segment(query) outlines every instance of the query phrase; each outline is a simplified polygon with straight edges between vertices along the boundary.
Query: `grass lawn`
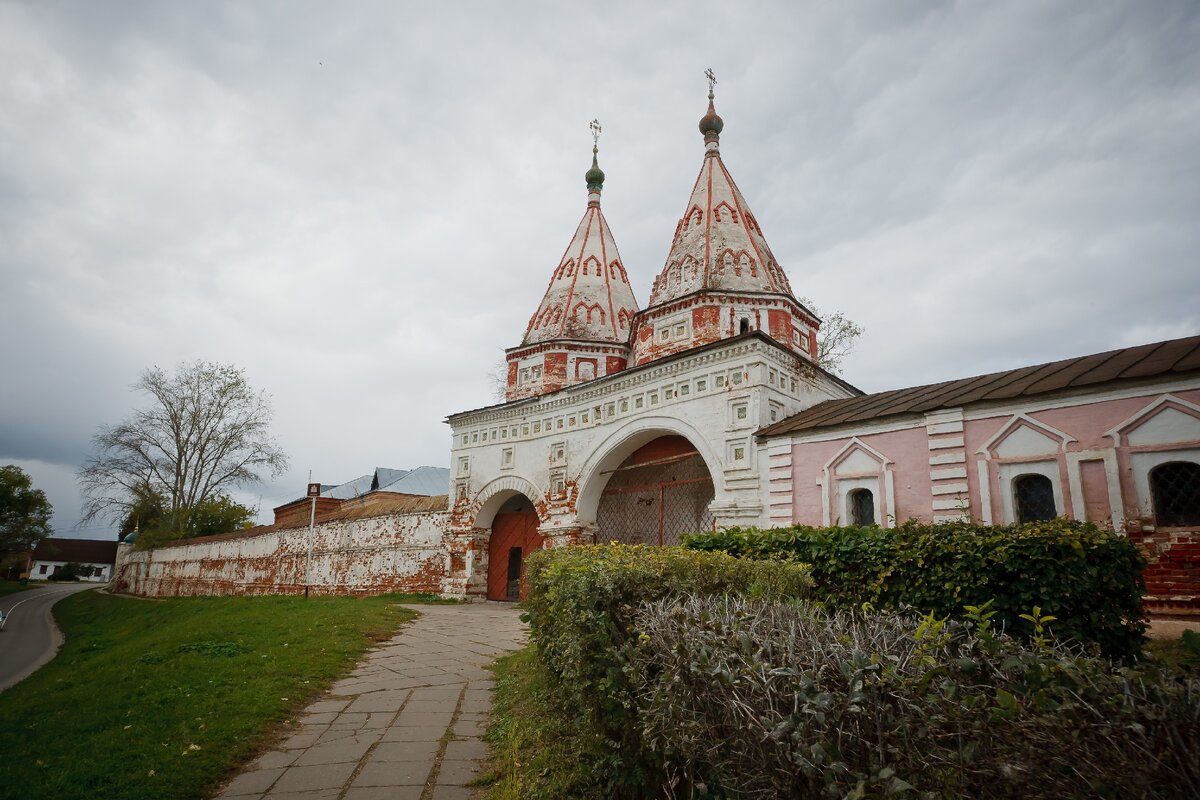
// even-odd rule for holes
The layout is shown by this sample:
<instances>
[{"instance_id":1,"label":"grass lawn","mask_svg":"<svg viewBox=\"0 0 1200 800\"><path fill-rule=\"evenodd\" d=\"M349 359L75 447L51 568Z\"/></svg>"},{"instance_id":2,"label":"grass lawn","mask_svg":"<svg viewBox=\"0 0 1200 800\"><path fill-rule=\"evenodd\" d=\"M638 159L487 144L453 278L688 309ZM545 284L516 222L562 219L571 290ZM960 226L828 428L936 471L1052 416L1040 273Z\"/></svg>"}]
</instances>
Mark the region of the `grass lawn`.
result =
<instances>
[{"instance_id":1,"label":"grass lawn","mask_svg":"<svg viewBox=\"0 0 1200 800\"><path fill-rule=\"evenodd\" d=\"M475 782L487 787L487 800L557 800L561 798L602 798L602 794L581 767L580 753L584 743L573 726L550 701L548 685L537 662L533 644L501 658L495 663L496 683L493 712L486 737L493 749L491 771Z\"/></svg>"},{"instance_id":2,"label":"grass lawn","mask_svg":"<svg viewBox=\"0 0 1200 800\"><path fill-rule=\"evenodd\" d=\"M102 798L108 800L206 797L232 768L270 742L273 731L340 675L346 674L372 644L390 637L413 613L395 605L414 598L396 595L358 598L327 597L193 598L149 600L85 592L60 600L54 614L67 639L56 660L0 695L0 798Z\"/></svg>"},{"instance_id":3,"label":"grass lawn","mask_svg":"<svg viewBox=\"0 0 1200 800\"><path fill-rule=\"evenodd\" d=\"M44 584L30 583L24 586L20 585L19 581L0 581L0 596L6 595L31 589L38 588Z\"/></svg>"}]
</instances>

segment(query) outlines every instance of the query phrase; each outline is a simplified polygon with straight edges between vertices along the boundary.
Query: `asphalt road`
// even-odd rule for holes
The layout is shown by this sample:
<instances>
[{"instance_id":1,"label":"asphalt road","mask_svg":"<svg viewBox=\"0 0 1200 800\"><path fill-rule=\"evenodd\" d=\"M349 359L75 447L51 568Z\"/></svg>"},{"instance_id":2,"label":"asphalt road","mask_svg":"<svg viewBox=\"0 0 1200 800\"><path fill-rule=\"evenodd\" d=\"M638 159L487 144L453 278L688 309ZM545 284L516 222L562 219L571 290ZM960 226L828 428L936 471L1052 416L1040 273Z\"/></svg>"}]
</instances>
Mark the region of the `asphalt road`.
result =
<instances>
[{"instance_id":1,"label":"asphalt road","mask_svg":"<svg viewBox=\"0 0 1200 800\"><path fill-rule=\"evenodd\" d=\"M62 635L53 621L50 608L59 600L68 595L100 586L94 583L52 584L46 587L7 595L0 599L0 608L5 612L6 620L0 634L0 692L17 683L53 659L62 643Z\"/></svg>"}]
</instances>

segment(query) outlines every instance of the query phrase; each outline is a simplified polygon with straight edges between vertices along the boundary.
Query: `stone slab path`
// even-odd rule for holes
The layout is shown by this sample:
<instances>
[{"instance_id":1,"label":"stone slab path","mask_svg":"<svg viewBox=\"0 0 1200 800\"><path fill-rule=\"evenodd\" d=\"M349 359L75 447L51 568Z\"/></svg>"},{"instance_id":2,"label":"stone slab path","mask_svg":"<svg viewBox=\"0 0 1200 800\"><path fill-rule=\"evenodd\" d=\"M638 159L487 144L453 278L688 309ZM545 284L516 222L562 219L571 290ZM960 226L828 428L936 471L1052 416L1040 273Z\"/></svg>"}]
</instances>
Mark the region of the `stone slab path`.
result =
<instances>
[{"instance_id":1,"label":"stone slab path","mask_svg":"<svg viewBox=\"0 0 1200 800\"><path fill-rule=\"evenodd\" d=\"M300 727L274 751L263 754L216 796L224 800L465 800L475 793L465 785L478 776L488 750L481 737L491 707L492 673L484 668L496 658L526 644L526 628L513 604L489 603L408 606L421 614L386 644L370 653L348 678L335 683L327 695L309 706L299 718Z\"/></svg>"}]
</instances>

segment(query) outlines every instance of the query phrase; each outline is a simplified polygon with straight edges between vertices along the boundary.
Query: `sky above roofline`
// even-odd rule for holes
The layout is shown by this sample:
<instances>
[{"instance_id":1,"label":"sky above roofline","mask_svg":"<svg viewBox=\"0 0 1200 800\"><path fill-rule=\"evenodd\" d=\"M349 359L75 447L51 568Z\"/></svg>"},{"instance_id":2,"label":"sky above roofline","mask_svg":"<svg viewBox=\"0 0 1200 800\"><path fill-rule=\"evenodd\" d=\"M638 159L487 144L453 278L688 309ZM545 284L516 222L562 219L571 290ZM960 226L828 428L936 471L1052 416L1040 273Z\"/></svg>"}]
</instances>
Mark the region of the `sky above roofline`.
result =
<instances>
[{"instance_id":1,"label":"sky above roofline","mask_svg":"<svg viewBox=\"0 0 1200 800\"><path fill-rule=\"evenodd\" d=\"M54 502L57 535L100 536L112 527L80 527L74 475L98 426L119 422L142 399L129 390L141 370L200 358L235 363L274 398L276 436L292 460L289 474L237 496L263 510L302 494L306 480L340 483L379 465L448 464L447 413L491 404L503 348L517 345L586 206L584 173L591 163L590 119L600 118L605 212L639 303L644 306L704 155L697 122L707 108L705 67L716 70L722 156L796 291L826 313L838 308L867 329L841 376L868 391L924 384L1199 332L1200 179L1200 7L1190 2L933 3L888 1L853 3L713 3L497 4L291 3L281 6L224 2L0 4L0 316L0 462L24 466Z\"/></svg>"}]
</instances>

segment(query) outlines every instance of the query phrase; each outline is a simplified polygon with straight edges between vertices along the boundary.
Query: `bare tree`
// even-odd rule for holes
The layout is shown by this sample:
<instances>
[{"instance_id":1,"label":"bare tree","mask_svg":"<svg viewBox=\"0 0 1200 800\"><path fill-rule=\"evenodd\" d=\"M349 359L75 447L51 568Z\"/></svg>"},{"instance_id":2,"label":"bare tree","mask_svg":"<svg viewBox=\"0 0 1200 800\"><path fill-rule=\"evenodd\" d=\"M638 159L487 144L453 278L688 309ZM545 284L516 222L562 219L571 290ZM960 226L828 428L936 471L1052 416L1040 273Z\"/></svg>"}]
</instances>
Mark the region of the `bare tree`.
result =
<instances>
[{"instance_id":1,"label":"bare tree","mask_svg":"<svg viewBox=\"0 0 1200 800\"><path fill-rule=\"evenodd\" d=\"M506 402L507 396L508 366L506 356L502 354L499 361L493 365L486 375L487 381L493 400L498 403Z\"/></svg>"},{"instance_id":2,"label":"bare tree","mask_svg":"<svg viewBox=\"0 0 1200 800\"><path fill-rule=\"evenodd\" d=\"M161 496L173 525L182 531L191 509L216 499L228 489L260 482L265 475L277 476L287 467L287 458L268 432L272 416L269 395L251 388L242 371L231 365L198 361L180 365L173 376L156 367L144 371L133 388L149 394L153 401L146 409L135 410L130 418L115 427L103 427L92 439L97 452L77 473L85 495L85 521L100 516L118 519L128 514L149 491Z\"/></svg>"},{"instance_id":3,"label":"bare tree","mask_svg":"<svg viewBox=\"0 0 1200 800\"><path fill-rule=\"evenodd\" d=\"M864 333L865 329L846 317L841 311L835 311L827 316L823 316L810 299L801 297L800 302L823 320L817 338L817 364L829 372L840 374L842 360L853 350L859 337Z\"/></svg>"}]
</instances>

